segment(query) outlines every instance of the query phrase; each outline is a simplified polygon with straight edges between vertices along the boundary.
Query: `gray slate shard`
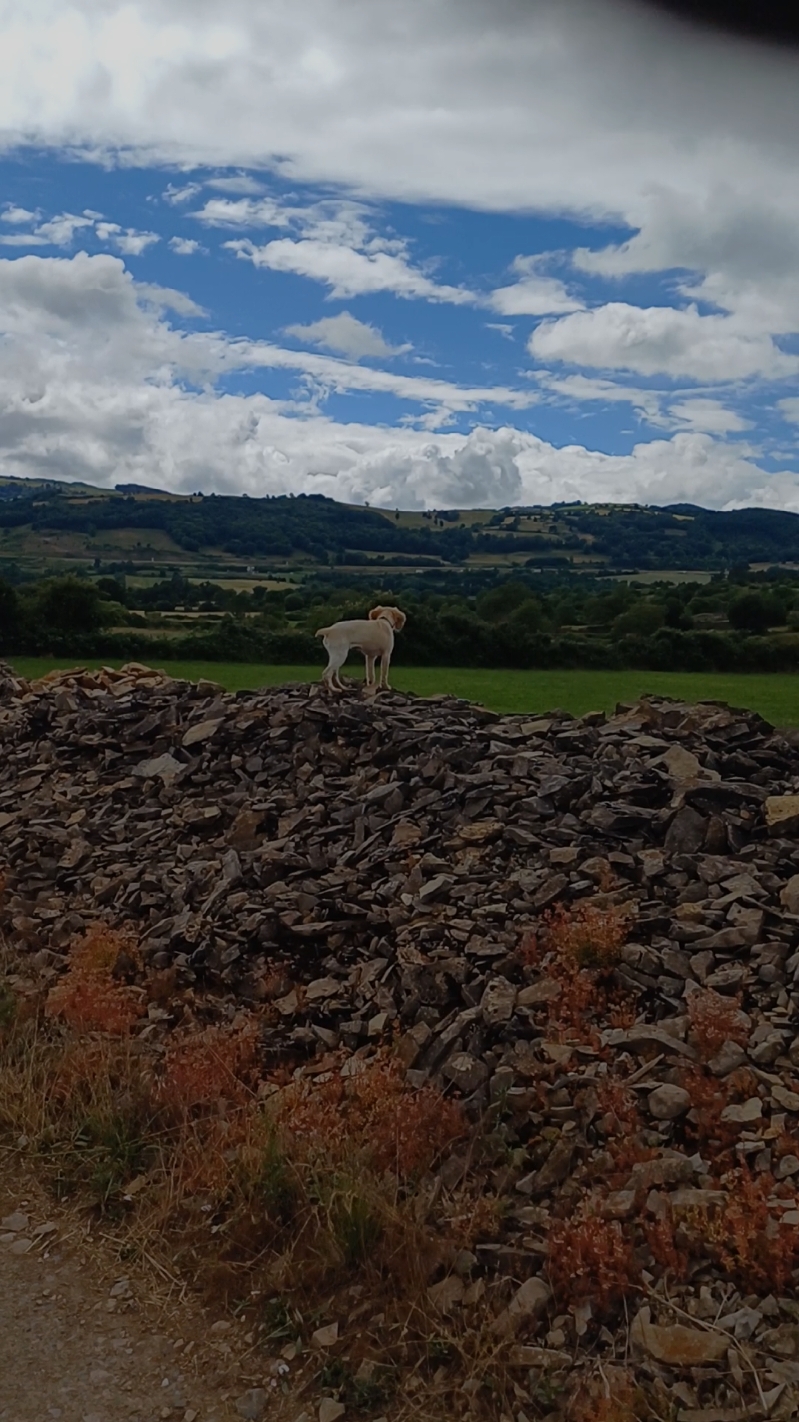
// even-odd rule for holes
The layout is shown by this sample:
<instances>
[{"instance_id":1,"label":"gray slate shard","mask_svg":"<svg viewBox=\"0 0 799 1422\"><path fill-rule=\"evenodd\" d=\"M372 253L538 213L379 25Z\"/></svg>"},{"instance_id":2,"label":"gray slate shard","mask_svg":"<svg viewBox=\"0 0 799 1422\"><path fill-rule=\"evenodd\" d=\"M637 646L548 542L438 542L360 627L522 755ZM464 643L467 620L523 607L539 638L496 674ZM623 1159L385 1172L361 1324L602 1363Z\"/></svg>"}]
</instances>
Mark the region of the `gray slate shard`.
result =
<instances>
[{"instance_id":1,"label":"gray slate shard","mask_svg":"<svg viewBox=\"0 0 799 1422\"><path fill-rule=\"evenodd\" d=\"M672 854L695 854L701 849L707 832L707 820L694 808L686 804L676 814L670 824L665 837L665 849Z\"/></svg>"}]
</instances>

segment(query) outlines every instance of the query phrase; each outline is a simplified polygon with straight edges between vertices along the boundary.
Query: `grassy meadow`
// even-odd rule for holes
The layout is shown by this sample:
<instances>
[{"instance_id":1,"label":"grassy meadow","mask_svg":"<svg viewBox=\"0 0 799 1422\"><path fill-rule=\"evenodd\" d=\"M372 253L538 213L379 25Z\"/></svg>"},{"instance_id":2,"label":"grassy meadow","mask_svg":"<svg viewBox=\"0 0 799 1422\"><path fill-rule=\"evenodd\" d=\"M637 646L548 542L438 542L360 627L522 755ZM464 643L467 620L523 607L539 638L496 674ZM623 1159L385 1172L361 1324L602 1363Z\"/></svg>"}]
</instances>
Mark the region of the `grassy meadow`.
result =
<instances>
[{"instance_id":1,"label":"grassy meadow","mask_svg":"<svg viewBox=\"0 0 799 1422\"><path fill-rule=\"evenodd\" d=\"M721 700L757 711L775 725L799 726L799 678L791 675L743 675L630 671L578 671L508 670L410 667L394 666L391 673L393 687L425 696L448 693L480 703L502 713L534 713L561 708L578 715L593 710L612 711L618 701L630 702L646 692L689 700ZM172 676L194 680L205 678L222 683L229 691L315 680L321 675L322 663L317 666L284 666L232 663L170 661L163 666ZM55 659L18 657L11 659L19 674L31 678L40 676L60 665ZM347 670L357 680L363 673L354 661ZM100 659L83 663L86 667L99 667L105 663Z\"/></svg>"}]
</instances>

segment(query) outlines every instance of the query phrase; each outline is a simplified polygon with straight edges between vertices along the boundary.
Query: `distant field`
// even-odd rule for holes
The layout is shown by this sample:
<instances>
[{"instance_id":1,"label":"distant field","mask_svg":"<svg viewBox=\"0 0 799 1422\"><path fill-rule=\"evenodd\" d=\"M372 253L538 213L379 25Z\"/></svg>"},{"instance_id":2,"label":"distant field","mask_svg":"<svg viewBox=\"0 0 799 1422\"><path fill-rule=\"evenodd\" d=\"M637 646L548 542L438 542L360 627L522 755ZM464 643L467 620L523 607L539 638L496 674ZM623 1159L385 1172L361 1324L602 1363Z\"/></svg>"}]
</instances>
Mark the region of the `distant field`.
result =
<instances>
[{"instance_id":1,"label":"distant field","mask_svg":"<svg viewBox=\"0 0 799 1422\"><path fill-rule=\"evenodd\" d=\"M710 582L713 574L707 571L663 570L627 574L609 574L609 576L619 581L649 585L665 582L673 584L695 583L700 584L706 584Z\"/></svg>"},{"instance_id":2,"label":"distant field","mask_svg":"<svg viewBox=\"0 0 799 1422\"><path fill-rule=\"evenodd\" d=\"M425 696L444 692L476 701L500 712L540 712L560 707L577 715L592 710L612 711L618 701L632 701L648 691L687 700L721 700L757 711L775 725L799 726L799 677L787 675L736 675L623 671L524 671L508 670L412 668L392 667L393 686ZM163 664L172 676L194 680L208 678L234 690L316 680L323 666L272 666L252 664L171 661ZM13 658L13 665L26 677L39 677L60 664L56 660L41 658ZM105 664L100 659L82 663L89 668ZM354 664L350 674L359 673Z\"/></svg>"}]
</instances>

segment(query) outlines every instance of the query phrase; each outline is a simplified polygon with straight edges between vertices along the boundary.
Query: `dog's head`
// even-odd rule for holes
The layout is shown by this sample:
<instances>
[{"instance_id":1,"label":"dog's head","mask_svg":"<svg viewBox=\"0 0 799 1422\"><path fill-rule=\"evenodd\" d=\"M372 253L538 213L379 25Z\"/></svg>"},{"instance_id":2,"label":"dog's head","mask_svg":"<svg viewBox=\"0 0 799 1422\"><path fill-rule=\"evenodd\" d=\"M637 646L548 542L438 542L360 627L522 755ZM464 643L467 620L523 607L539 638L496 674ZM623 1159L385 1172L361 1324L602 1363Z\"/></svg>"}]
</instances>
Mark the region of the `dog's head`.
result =
<instances>
[{"instance_id":1,"label":"dog's head","mask_svg":"<svg viewBox=\"0 0 799 1422\"><path fill-rule=\"evenodd\" d=\"M370 620L386 620L392 627L397 632L401 631L405 624L406 620L406 615L402 611L395 607L387 607L379 606L374 608L369 612L368 616Z\"/></svg>"}]
</instances>

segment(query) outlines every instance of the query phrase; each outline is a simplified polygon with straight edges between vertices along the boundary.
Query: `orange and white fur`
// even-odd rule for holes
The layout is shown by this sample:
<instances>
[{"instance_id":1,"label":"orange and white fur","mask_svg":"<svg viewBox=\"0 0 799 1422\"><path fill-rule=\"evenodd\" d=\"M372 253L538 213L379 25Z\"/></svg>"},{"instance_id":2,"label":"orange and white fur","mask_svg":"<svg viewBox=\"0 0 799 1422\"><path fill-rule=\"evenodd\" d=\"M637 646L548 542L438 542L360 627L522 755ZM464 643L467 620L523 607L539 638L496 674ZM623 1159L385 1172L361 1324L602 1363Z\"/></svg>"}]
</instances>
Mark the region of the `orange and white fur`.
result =
<instances>
[{"instance_id":1,"label":"orange and white fur","mask_svg":"<svg viewBox=\"0 0 799 1422\"><path fill-rule=\"evenodd\" d=\"M377 606L369 612L368 619L341 621L318 630L315 635L322 638L329 660L322 677L322 683L328 690L343 691L345 687L340 675L340 670L352 649L361 651L365 658L367 688L377 689L375 683L375 661L380 660L380 689L389 689L388 675L395 633L401 631L406 621L406 615L397 608Z\"/></svg>"}]
</instances>

